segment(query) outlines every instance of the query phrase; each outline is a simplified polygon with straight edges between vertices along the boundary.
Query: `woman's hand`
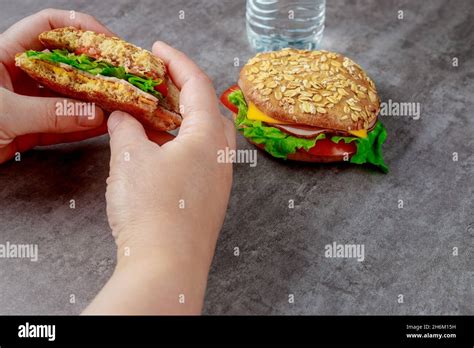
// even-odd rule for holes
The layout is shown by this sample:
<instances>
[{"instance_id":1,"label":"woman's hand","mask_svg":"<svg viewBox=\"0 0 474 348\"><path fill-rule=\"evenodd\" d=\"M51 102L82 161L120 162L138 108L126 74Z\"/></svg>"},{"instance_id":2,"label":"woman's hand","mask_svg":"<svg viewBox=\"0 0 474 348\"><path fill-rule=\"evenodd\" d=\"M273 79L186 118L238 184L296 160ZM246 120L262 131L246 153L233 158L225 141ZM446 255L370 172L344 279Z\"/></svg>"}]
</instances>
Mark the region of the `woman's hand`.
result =
<instances>
[{"instance_id":1,"label":"woman's hand","mask_svg":"<svg viewBox=\"0 0 474 348\"><path fill-rule=\"evenodd\" d=\"M106 194L108 219L118 247L117 268L111 279L85 313L152 314L198 314L201 310L209 268L214 252L215 244L225 216L232 182L232 163L218 163L218 150L235 149L235 131L232 122L222 116L218 108L218 102L211 81L195 64L182 53L161 42L156 42L152 51L164 60L175 83L181 88L180 103L184 119L178 136L173 140L161 134L146 134L141 124L129 115L121 112L112 113L108 122L111 150L110 171Z\"/></svg>"},{"instance_id":2,"label":"woman's hand","mask_svg":"<svg viewBox=\"0 0 474 348\"><path fill-rule=\"evenodd\" d=\"M15 66L15 55L29 49L40 50L44 49L38 39L40 33L56 28L71 26L103 33L107 35L113 35L110 31L91 16L77 12L47 9L25 18L15 24L6 31L0 35L0 164L14 157L16 152L22 152L39 145L48 145L81 140L106 133L106 125L101 108L95 107L95 118L90 115L77 116L65 116L57 115L56 108L57 103L64 103L65 98L60 98L44 88L39 88L38 84ZM67 102L76 103L76 101L66 99Z\"/></svg>"}]
</instances>

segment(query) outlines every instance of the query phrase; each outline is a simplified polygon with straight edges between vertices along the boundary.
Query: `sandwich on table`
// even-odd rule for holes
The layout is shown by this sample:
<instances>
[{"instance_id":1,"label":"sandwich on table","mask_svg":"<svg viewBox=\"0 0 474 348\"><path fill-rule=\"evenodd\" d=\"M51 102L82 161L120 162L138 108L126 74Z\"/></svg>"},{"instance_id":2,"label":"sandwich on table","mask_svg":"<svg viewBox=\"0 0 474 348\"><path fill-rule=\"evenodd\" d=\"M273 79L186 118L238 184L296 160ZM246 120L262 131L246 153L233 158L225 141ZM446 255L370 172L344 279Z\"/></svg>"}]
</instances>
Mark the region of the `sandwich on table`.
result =
<instances>
[{"instance_id":1,"label":"sandwich on table","mask_svg":"<svg viewBox=\"0 0 474 348\"><path fill-rule=\"evenodd\" d=\"M380 103L373 81L369 78L359 65L343 55L334 52L285 49L280 51L260 53L248 61L241 71L238 86L231 87L222 95L221 100L234 114L236 128L251 142L277 158L311 162L325 162L348 161L356 164L371 163L384 172L389 171L382 157L382 145L386 139L386 130L378 118Z\"/></svg>"}]
</instances>

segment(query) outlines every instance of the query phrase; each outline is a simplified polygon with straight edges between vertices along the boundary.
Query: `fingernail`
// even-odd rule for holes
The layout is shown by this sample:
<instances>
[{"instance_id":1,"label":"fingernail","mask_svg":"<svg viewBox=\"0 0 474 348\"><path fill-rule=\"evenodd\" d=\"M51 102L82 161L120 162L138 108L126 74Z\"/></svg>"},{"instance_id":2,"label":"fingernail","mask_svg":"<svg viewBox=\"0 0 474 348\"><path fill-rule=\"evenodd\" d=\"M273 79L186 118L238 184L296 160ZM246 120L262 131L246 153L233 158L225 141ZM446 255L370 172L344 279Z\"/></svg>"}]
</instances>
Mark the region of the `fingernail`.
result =
<instances>
[{"instance_id":1,"label":"fingernail","mask_svg":"<svg viewBox=\"0 0 474 348\"><path fill-rule=\"evenodd\" d=\"M101 108L94 106L91 111L86 115L82 115L78 116L78 123L80 126L87 127L93 127L98 126L103 123L104 114Z\"/></svg>"},{"instance_id":2,"label":"fingernail","mask_svg":"<svg viewBox=\"0 0 474 348\"><path fill-rule=\"evenodd\" d=\"M109 116L107 124L109 133L112 134L115 129L120 122L124 119L125 115L126 114L120 111L115 111Z\"/></svg>"}]
</instances>

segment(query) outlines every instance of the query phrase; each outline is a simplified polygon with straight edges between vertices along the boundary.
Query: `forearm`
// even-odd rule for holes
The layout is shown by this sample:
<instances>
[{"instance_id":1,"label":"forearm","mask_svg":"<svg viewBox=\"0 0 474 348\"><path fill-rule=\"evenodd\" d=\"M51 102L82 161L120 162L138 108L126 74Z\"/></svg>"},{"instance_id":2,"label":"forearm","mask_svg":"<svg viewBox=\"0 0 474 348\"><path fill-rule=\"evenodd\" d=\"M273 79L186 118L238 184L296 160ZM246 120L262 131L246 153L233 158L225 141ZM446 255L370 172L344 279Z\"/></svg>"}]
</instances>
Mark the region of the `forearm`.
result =
<instances>
[{"instance_id":1,"label":"forearm","mask_svg":"<svg viewBox=\"0 0 474 348\"><path fill-rule=\"evenodd\" d=\"M180 249L179 243L155 240L144 245L133 245L129 247L119 244L118 251L118 262L115 272L101 291L83 314L122 314L126 315L137 314L151 315L172 314L200 314L204 298L210 261L213 253L203 253L185 245ZM173 231L168 230L169 235L173 236ZM214 246L210 246L209 250L213 250Z\"/></svg>"}]
</instances>

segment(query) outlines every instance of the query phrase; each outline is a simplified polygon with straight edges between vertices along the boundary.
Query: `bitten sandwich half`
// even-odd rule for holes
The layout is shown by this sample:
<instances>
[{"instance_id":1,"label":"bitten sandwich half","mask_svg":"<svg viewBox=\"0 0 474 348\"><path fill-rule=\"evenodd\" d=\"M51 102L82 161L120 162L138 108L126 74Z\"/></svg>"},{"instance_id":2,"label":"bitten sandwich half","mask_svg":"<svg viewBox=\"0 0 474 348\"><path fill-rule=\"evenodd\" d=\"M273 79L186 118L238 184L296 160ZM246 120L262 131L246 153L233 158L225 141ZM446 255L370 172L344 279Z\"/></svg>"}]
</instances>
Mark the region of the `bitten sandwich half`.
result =
<instances>
[{"instance_id":1,"label":"bitten sandwich half","mask_svg":"<svg viewBox=\"0 0 474 348\"><path fill-rule=\"evenodd\" d=\"M314 162L349 161L356 164L371 163L385 172L389 171L382 158L382 145L386 139L386 130L377 118L380 107L380 101L373 82L360 67L350 59L335 52L286 49L281 51L261 53L248 61L241 71L238 86L232 87L223 94L221 101L236 115L235 120L236 127L248 140L275 157L285 159Z\"/></svg>"},{"instance_id":2,"label":"bitten sandwich half","mask_svg":"<svg viewBox=\"0 0 474 348\"><path fill-rule=\"evenodd\" d=\"M172 81L162 60L148 51L115 37L108 37L102 34L67 27L41 33L39 39L46 49L42 51L30 50L16 55L16 65L41 84L63 95L88 102L93 102L107 111L121 110L130 113L146 126L158 130L172 130L180 126L182 118L179 112L179 91Z\"/></svg>"}]
</instances>

